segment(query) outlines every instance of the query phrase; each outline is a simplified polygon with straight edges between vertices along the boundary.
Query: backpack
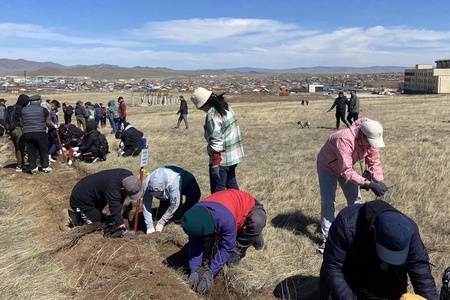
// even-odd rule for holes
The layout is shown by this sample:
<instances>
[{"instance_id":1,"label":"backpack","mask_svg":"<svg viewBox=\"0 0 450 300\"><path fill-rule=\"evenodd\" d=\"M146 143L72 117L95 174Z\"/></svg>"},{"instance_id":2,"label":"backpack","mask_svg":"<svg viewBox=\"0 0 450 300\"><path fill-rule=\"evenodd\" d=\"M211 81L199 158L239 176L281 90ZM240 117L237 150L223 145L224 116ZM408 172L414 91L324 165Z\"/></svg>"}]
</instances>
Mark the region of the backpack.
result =
<instances>
[{"instance_id":1,"label":"backpack","mask_svg":"<svg viewBox=\"0 0 450 300\"><path fill-rule=\"evenodd\" d=\"M17 126L16 112L16 106L14 105L12 106L8 106L6 109L5 114L4 125L3 125L6 131L9 132L13 131Z\"/></svg>"},{"instance_id":2,"label":"backpack","mask_svg":"<svg viewBox=\"0 0 450 300\"><path fill-rule=\"evenodd\" d=\"M98 146L98 154L100 159L105 160L106 160L106 156L108 152L109 154L109 147L108 142L105 135L101 133L99 133L98 136L99 145Z\"/></svg>"}]
</instances>

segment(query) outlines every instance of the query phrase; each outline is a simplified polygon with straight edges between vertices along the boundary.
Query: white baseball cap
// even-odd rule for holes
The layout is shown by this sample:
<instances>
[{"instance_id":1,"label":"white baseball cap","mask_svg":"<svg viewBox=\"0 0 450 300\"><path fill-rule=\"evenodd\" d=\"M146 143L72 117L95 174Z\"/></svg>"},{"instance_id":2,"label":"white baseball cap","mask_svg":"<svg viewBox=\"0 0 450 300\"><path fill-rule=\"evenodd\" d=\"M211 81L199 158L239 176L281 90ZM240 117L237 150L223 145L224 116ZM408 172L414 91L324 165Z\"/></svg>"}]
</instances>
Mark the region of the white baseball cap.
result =
<instances>
[{"instance_id":1,"label":"white baseball cap","mask_svg":"<svg viewBox=\"0 0 450 300\"><path fill-rule=\"evenodd\" d=\"M376 148L380 148L385 147L385 145L383 139L383 128L381 124L377 121L372 120L368 120L361 125L361 130L366 136L371 147Z\"/></svg>"}]
</instances>

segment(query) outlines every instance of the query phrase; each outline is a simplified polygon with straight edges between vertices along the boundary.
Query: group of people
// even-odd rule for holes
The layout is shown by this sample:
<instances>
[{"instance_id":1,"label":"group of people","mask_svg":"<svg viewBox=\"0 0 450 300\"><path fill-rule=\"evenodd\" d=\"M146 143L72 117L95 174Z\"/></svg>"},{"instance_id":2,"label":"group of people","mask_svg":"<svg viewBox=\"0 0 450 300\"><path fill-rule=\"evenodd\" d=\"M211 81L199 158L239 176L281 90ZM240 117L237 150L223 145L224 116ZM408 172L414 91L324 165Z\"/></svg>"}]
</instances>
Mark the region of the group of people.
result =
<instances>
[{"instance_id":1,"label":"group of people","mask_svg":"<svg viewBox=\"0 0 450 300\"><path fill-rule=\"evenodd\" d=\"M205 112L204 136L207 143L206 151L209 157L210 195L202 199L200 188L193 174L178 166L166 166L158 168L148 175L141 190L141 181L128 170L116 169L103 171L84 177L74 187L70 198L71 224L80 225L106 221L108 217L101 212L108 205L114 226L126 228L121 212L122 205L127 195L133 200L143 198L143 212L147 235L162 231L170 221L180 224L189 238L189 271L188 284L199 293L208 293L211 289L214 278L226 263L230 268L238 265L251 246L258 250L263 249L264 241L262 231L266 224L266 213L262 204L250 194L239 189L236 177L236 166L244 160L244 152L240 130L235 113L225 100L224 96L202 88L197 88L190 99L197 109ZM418 227L414 221L380 198L389 190L384 182L379 149L385 146L383 138L383 127L379 122L366 118L359 118L357 113L347 128L337 131L331 135L318 153L317 166L321 200L321 228L324 240L318 251L324 255L320 273L320 287L321 299L399 299L406 293L408 275L416 294L428 299L438 299L438 293L431 271L428 253L420 237ZM29 100L31 104L23 108L25 115L39 116L40 124L48 119L43 110L31 105L35 102L39 106L40 97L31 96ZM338 182L349 205L336 216L336 191ZM125 142L128 130L131 136L143 137L128 123L124 121L125 130L118 136ZM378 199L362 204L361 188L373 191ZM134 155L138 149L132 147L122 150L121 154ZM156 214L152 214L153 198L158 199L160 204ZM201 275L202 261L210 254L209 264ZM359 161L361 174L355 171L354 167Z\"/></svg>"},{"instance_id":2,"label":"group of people","mask_svg":"<svg viewBox=\"0 0 450 300\"><path fill-rule=\"evenodd\" d=\"M340 121L342 121L348 128L354 121L358 120L360 109L359 98L356 94L356 90L350 90L351 97L349 101L343 91L339 91L338 96L333 103L333 104L328 111L329 112L335 108L336 108L336 114L335 112L336 122L336 129L340 129ZM348 111L347 118L345 115Z\"/></svg>"},{"instance_id":3,"label":"group of people","mask_svg":"<svg viewBox=\"0 0 450 300\"><path fill-rule=\"evenodd\" d=\"M56 157L64 151L68 151L67 163L71 166L75 158L91 163L100 159L104 161L109 150L108 142L103 134L98 131L98 127L106 125L106 118L110 120L113 131L121 141L120 156L138 155L142 148L142 140L143 133L133 128L133 126L126 122L126 105L122 96L118 98L118 107L113 99L109 101L108 108L104 108L102 103L93 105L89 102L77 101L75 109L65 100L61 103L57 100L43 100L40 95L29 96L21 93L14 105L6 107L6 99L0 99L0 134L8 133L14 145L16 160L16 171L34 174L41 172L48 173L52 170L51 163L55 162ZM64 123L59 123L59 111L61 107L64 115ZM72 115L75 115L77 126L72 123Z\"/></svg>"}]
</instances>

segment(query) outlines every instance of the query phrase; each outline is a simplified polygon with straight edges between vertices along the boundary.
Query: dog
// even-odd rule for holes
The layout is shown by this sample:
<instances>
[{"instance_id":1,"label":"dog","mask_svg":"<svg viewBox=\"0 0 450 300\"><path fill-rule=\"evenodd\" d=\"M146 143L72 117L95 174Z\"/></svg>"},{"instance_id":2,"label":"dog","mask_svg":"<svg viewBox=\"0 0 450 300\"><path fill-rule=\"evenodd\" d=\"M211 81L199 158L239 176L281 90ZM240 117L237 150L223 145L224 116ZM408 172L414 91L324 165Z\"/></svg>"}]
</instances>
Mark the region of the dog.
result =
<instances>
[{"instance_id":1,"label":"dog","mask_svg":"<svg viewBox=\"0 0 450 300\"><path fill-rule=\"evenodd\" d=\"M298 121L297 124L298 124L302 127L300 128L310 128L312 127L310 122L308 121L302 122L304 121Z\"/></svg>"}]
</instances>

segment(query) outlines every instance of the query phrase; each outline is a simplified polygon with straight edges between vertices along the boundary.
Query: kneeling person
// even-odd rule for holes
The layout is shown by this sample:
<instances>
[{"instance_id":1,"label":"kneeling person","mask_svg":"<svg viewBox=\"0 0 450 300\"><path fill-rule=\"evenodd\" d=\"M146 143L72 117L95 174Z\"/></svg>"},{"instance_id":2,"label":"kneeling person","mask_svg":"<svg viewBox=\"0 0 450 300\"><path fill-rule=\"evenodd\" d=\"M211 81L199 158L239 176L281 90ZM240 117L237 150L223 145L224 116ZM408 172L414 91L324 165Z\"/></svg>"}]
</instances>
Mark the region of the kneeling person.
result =
<instances>
[{"instance_id":1,"label":"kneeling person","mask_svg":"<svg viewBox=\"0 0 450 300\"><path fill-rule=\"evenodd\" d=\"M124 126L124 130L116 132L115 137L121 140L121 146L118 152L118 156L135 156L139 155L141 151L143 146L142 141L143 133L135 128L129 123L125 121Z\"/></svg>"},{"instance_id":2,"label":"kneeling person","mask_svg":"<svg viewBox=\"0 0 450 300\"><path fill-rule=\"evenodd\" d=\"M115 226L126 228L124 222L122 215L122 206L127 196L136 201L140 195L140 181L138 177L134 176L132 172L128 170L119 168L109 170L101 171L87 176L81 179L75 186L72 191L70 198L70 205L73 211L77 213L80 220L79 225L90 224L94 222L104 222L102 215L103 210L107 205L110 212Z\"/></svg>"},{"instance_id":3,"label":"kneeling person","mask_svg":"<svg viewBox=\"0 0 450 300\"><path fill-rule=\"evenodd\" d=\"M262 231L266 224L266 213L262 204L248 193L238 190L229 189L219 191L201 200L185 213L182 219L182 226L185 233L189 235L189 266L190 272L188 284L199 293L206 293L211 290L213 279L226 263L230 267L236 266L245 255L248 248L253 245L258 250L262 249L264 244ZM211 261L210 265L205 271L201 279L198 278L198 273L201 267L204 253L203 245L208 237L216 240L218 244L218 249Z\"/></svg>"},{"instance_id":4,"label":"kneeling person","mask_svg":"<svg viewBox=\"0 0 450 300\"><path fill-rule=\"evenodd\" d=\"M160 232L168 221L173 218L175 223L179 223L184 213L199 201L201 195L199 186L194 176L187 171L179 167L173 166L166 166L155 170L148 176L144 184L143 194L143 214L147 229L146 233L149 234L155 232L151 210L153 197L160 199L159 215L162 215L159 220L156 227L156 231ZM180 208L182 195L186 196L184 204Z\"/></svg>"}]
</instances>

